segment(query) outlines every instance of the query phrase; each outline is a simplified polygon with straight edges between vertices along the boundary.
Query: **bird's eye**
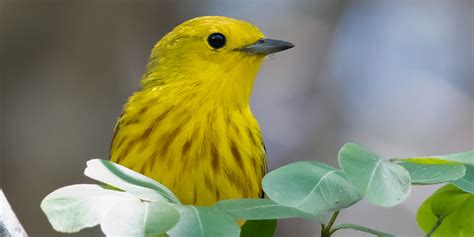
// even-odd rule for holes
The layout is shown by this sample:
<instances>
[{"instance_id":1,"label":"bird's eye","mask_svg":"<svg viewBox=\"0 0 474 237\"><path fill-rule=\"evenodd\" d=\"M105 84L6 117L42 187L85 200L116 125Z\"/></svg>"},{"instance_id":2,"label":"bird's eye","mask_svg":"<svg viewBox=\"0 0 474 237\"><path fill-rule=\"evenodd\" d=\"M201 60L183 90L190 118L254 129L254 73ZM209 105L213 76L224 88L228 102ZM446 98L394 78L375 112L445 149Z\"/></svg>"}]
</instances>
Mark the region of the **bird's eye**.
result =
<instances>
[{"instance_id":1,"label":"bird's eye","mask_svg":"<svg viewBox=\"0 0 474 237\"><path fill-rule=\"evenodd\" d=\"M209 35L207 39L209 45L215 49L218 49L224 47L226 43L226 39L224 35L220 33L214 33L210 35Z\"/></svg>"}]
</instances>

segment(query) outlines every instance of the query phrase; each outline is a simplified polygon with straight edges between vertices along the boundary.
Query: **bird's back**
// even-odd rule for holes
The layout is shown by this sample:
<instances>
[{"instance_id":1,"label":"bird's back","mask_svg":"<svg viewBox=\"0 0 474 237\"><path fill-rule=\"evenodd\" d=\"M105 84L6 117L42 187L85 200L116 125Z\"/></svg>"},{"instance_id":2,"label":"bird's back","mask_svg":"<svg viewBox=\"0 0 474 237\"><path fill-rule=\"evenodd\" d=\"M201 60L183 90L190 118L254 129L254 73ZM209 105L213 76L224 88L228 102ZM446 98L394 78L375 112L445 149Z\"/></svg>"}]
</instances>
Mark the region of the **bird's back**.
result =
<instances>
[{"instance_id":1,"label":"bird's back","mask_svg":"<svg viewBox=\"0 0 474 237\"><path fill-rule=\"evenodd\" d=\"M111 160L152 178L160 182L171 189L180 199L184 204L205 205L210 205L218 200L236 198L256 198L262 196L261 180L266 171L266 157L262 138L258 124L252 114L248 105L240 106L224 106L220 103L183 96L177 97L171 96L159 85L143 89L132 96L124 108L124 112L117 125L111 148L110 156Z\"/></svg>"}]
</instances>

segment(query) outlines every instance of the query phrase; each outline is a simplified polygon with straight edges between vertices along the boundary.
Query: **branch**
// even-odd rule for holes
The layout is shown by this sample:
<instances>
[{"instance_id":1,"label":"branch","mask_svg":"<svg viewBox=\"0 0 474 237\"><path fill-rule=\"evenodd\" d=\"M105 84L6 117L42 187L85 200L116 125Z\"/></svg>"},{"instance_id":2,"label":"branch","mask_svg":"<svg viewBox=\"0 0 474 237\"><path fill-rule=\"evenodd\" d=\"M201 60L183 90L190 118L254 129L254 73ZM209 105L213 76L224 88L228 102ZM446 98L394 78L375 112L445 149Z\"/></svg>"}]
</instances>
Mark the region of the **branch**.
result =
<instances>
[{"instance_id":1,"label":"branch","mask_svg":"<svg viewBox=\"0 0 474 237\"><path fill-rule=\"evenodd\" d=\"M4 194L2 190L0 188L0 236L7 237L26 237L28 236L18 219L14 213Z\"/></svg>"}]
</instances>

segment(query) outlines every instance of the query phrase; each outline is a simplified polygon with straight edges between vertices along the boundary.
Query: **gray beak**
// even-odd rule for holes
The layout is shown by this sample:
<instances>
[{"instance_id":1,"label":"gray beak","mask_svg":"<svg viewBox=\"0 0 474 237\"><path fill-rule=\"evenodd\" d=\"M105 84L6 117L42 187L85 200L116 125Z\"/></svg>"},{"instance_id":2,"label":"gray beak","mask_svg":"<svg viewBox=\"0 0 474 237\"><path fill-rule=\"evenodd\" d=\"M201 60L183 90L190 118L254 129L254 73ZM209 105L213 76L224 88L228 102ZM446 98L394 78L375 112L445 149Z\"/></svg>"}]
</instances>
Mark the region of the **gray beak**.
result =
<instances>
[{"instance_id":1,"label":"gray beak","mask_svg":"<svg viewBox=\"0 0 474 237\"><path fill-rule=\"evenodd\" d=\"M292 43L284 41L272 39L262 38L253 44L245 46L241 48L236 49L236 50L241 51L252 54L259 54L266 55L278 52L294 47Z\"/></svg>"}]
</instances>

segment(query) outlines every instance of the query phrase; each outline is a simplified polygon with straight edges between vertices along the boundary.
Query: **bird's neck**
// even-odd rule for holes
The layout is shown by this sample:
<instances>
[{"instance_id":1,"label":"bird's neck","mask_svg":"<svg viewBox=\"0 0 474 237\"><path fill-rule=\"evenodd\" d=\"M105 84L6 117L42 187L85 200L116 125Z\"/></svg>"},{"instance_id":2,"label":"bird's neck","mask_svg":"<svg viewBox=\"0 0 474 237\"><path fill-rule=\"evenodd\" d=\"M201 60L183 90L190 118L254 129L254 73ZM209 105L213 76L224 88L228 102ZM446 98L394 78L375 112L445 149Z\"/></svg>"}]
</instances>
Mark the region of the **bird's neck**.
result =
<instances>
[{"instance_id":1,"label":"bird's neck","mask_svg":"<svg viewBox=\"0 0 474 237\"><path fill-rule=\"evenodd\" d=\"M261 61L244 62L233 63L232 66L221 63L209 63L204 66L200 65L189 65L185 67L179 67L173 68L162 66L157 67L156 69L147 71L142 80L142 91L153 90L160 90L162 95L171 99L178 103L182 102L185 103L192 102L199 106L242 107L248 106L255 78L260 66ZM194 70L199 67L201 70Z\"/></svg>"}]
</instances>

